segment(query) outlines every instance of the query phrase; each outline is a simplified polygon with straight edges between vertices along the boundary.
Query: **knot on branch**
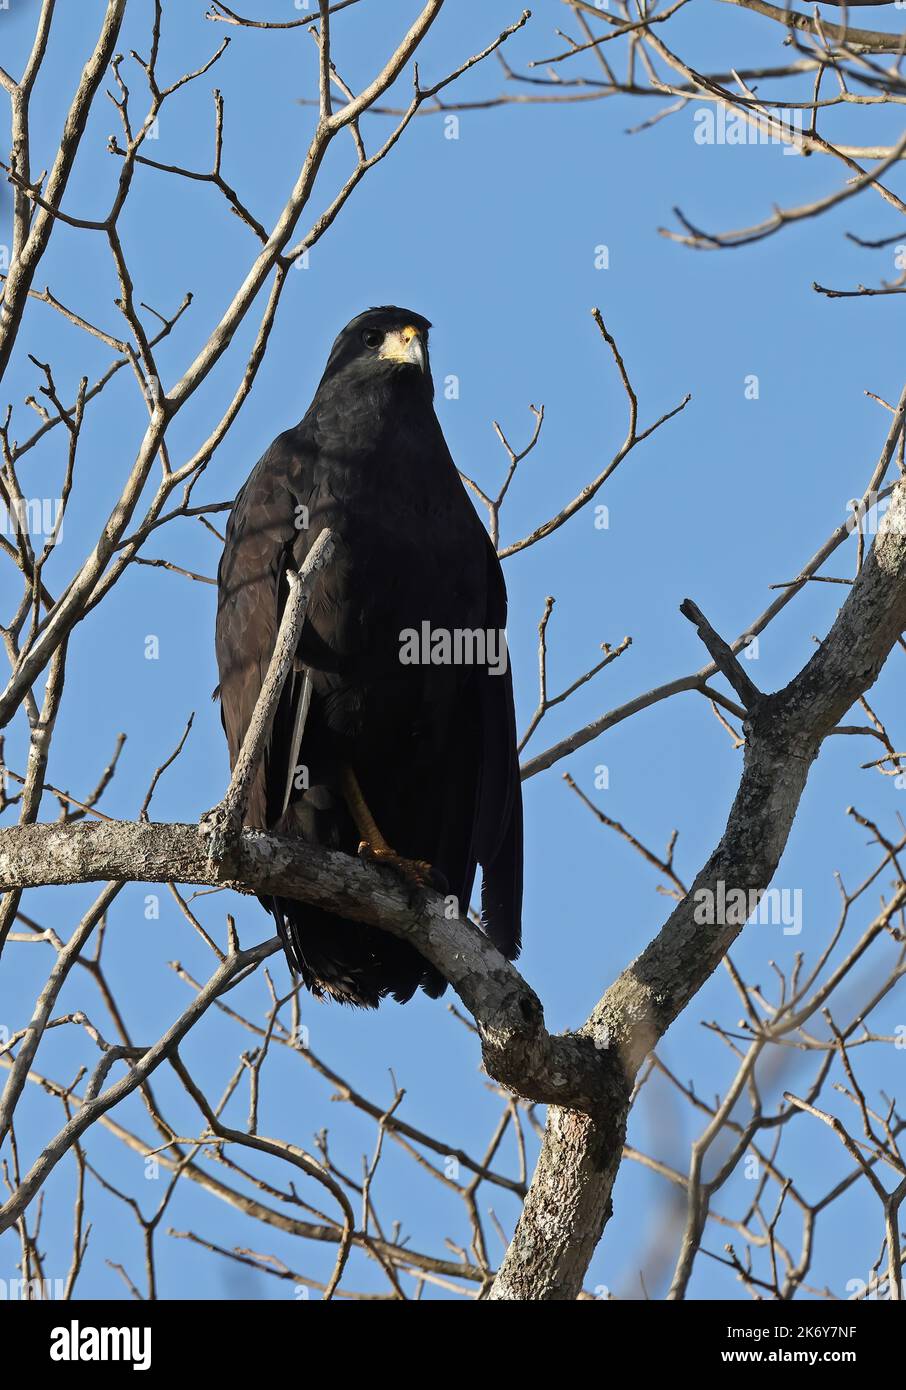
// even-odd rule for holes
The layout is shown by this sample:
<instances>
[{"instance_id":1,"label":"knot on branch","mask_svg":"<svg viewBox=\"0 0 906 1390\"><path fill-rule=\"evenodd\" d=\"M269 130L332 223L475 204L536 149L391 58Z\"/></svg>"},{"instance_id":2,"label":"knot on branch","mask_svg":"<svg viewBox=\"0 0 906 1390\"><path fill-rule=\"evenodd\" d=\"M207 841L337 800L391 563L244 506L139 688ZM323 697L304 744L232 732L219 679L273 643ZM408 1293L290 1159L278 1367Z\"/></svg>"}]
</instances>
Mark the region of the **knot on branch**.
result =
<instances>
[{"instance_id":1,"label":"knot on branch","mask_svg":"<svg viewBox=\"0 0 906 1390\"><path fill-rule=\"evenodd\" d=\"M199 834L206 843L207 858L212 868L230 878L237 875L240 843L243 827L243 817L241 808L225 801L201 815L198 826Z\"/></svg>"}]
</instances>

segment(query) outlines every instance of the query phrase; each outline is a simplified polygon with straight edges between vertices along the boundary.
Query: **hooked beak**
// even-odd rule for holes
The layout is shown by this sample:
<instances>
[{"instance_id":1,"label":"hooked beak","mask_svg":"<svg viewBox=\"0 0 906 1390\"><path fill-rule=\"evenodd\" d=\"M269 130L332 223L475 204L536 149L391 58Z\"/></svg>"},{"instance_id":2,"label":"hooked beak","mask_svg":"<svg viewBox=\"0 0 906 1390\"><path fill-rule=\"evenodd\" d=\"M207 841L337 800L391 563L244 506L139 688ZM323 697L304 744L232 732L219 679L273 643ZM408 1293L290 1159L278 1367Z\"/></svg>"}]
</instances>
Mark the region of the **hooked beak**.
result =
<instances>
[{"instance_id":1,"label":"hooked beak","mask_svg":"<svg viewBox=\"0 0 906 1390\"><path fill-rule=\"evenodd\" d=\"M424 342L420 330L411 324L387 334L379 354L382 359L403 364L415 365L424 373L428 364Z\"/></svg>"}]
</instances>

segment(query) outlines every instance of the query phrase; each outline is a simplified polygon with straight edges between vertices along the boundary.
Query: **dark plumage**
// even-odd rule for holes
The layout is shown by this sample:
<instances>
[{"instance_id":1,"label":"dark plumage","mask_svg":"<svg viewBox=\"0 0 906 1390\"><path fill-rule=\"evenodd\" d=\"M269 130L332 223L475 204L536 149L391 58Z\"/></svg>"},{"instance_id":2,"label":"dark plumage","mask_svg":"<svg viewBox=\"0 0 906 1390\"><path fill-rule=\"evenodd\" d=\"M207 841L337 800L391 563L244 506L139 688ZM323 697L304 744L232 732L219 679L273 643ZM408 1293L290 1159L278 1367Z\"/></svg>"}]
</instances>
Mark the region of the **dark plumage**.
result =
<instances>
[{"instance_id":1,"label":"dark plumage","mask_svg":"<svg viewBox=\"0 0 906 1390\"><path fill-rule=\"evenodd\" d=\"M503 631L506 621L506 587L494 548L460 481L433 408L425 318L389 306L369 310L352 321L337 338L311 406L300 424L280 435L255 467L232 507L220 569L216 636L223 723L233 764L266 673L286 594L285 569L300 566L322 530L329 527L338 541L335 555L313 590L296 663L278 707L268 747L251 794L245 821L355 855L363 838L349 794L350 768L377 828L397 856L430 863L467 911L478 863L483 867L482 925L509 959L519 951L522 884L522 818L511 674L493 674L486 664L403 664L400 637L408 629ZM290 961L310 989L349 1003L373 1007L388 993L405 1002L419 986L434 997L444 990L444 980L412 947L388 934L295 901L275 897L263 902L274 915ZM306 669L311 673L310 705L298 755L291 745Z\"/></svg>"}]
</instances>

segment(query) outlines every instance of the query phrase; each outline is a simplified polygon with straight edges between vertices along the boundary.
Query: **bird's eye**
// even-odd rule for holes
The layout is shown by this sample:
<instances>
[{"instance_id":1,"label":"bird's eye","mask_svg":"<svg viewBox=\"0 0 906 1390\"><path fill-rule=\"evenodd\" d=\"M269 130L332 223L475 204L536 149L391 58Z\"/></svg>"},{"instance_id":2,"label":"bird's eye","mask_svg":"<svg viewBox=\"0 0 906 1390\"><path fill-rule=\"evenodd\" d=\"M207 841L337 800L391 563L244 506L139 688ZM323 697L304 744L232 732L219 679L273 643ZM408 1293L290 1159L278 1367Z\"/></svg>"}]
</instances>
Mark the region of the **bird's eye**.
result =
<instances>
[{"instance_id":1,"label":"bird's eye","mask_svg":"<svg viewBox=\"0 0 906 1390\"><path fill-rule=\"evenodd\" d=\"M384 334L379 330L374 329L368 329L363 332L362 336L364 344L370 349L374 349L380 346L383 341Z\"/></svg>"}]
</instances>

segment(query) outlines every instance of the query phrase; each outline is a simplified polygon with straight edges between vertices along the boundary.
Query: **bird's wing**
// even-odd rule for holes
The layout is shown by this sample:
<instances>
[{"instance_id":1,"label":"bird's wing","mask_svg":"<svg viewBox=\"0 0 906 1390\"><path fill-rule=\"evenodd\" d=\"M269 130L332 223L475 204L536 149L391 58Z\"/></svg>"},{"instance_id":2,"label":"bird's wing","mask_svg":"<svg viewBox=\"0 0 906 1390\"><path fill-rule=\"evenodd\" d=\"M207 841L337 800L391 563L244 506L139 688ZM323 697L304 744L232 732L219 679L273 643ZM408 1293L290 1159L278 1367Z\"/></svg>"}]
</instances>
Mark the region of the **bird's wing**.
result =
<instances>
[{"instance_id":1,"label":"bird's wing","mask_svg":"<svg viewBox=\"0 0 906 1390\"><path fill-rule=\"evenodd\" d=\"M482 756L475 842L477 857L482 866L481 924L491 939L509 959L515 959L520 950L523 860L522 802L511 667L508 658L505 673L496 675L483 667L480 678ZM506 626L507 608L506 592L500 563L492 543L487 536L488 579L487 628L503 632Z\"/></svg>"},{"instance_id":2,"label":"bird's wing","mask_svg":"<svg viewBox=\"0 0 906 1390\"><path fill-rule=\"evenodd\" d=\"M231 764L235 762L265 677L288 590L286 580L287 567L298 563L293 549L299 534L296 524L299 501L307 499L314 486L312 466L298 446L297 433L290 431L276 439L253 471L236 500L230 518L218 575L217 656L220 673L221 716L228 742ZM248 824L261 828L274 826L283 811L287 780L297 760L290 757L305 689L304 672L298 663L290 673L280 699L261 766L252 786L246 818Z\"/></svg>"},{"instance_id":3,"label":"bird's wing","mask_svg":"<svg viewBox=\"0 0 906 1390\"><path fill-rule=\"evenodd\" d=\"M295 706L281 810L281 817L285 812L289 803L297 768L312 695L312 682L311 671L304 666L301 675L301 686L295 701Z\"/></svg>"},{"instance_id":4,"label":"bird's wing","mask_svg":"<svg viewBox=\"0 0 906 1390\"><path fill-rule=\"evenodd\" d=\"M277 826L287 811L292 795L294 781L302 764L307 761L304 755L306 729L312 700L313 688L311 669L306 663L306 654L319 639L306 618L293 665L288 674L273 720L264 760L268 825ZM287 568L299 569L321 531L315 530L311 533L294 531L281 558L280 570L276 577L275 594L276 621L278 625L288 596ZM313 583L308 610L319 605L323 574Z\"/></svg>"}]
</instances>

